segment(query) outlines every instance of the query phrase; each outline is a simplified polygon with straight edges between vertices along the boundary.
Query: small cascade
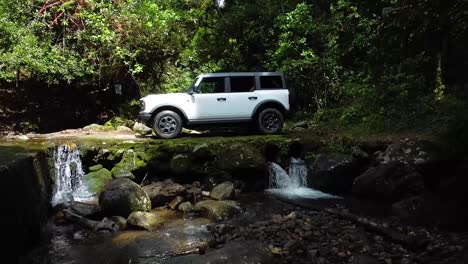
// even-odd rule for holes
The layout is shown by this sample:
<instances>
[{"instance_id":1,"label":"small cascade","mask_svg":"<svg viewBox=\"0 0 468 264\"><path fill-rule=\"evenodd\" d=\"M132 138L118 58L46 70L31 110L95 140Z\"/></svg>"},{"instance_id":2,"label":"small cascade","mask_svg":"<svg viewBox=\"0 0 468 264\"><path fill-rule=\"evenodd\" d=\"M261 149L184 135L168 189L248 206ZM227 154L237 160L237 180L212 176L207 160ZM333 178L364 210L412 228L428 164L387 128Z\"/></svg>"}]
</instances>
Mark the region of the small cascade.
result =
<instances>
[{"instance_id":1,"label":"small cascade","mask_svg":"<svg viewBox=\"0 0 468 264\"><path fill-rule=\"evenodd\" d=\"M85 201L91 199L93 195L89 191L83 181L84 175L78 147L74 144L65 144L57 147L54 152L55 183L52 201L53 206L67 202L74 201Z\"/></svg>"},{"instance_id":2,"label":"small cascade","mask_svg":"<svg viewBox=\"0 0 468 264\"><path fill-rule=\"evenodd\" d=\"M267 192L277 195L286 196L290 198L326 199L339 198L339 197L316 190L311 188L307 188L307 168L305 163L303 160L291 158L290 167L288 168L289 174L279 165L273 162L269 162L270 182L270 188Z\"/></svg>"}]
</instances>

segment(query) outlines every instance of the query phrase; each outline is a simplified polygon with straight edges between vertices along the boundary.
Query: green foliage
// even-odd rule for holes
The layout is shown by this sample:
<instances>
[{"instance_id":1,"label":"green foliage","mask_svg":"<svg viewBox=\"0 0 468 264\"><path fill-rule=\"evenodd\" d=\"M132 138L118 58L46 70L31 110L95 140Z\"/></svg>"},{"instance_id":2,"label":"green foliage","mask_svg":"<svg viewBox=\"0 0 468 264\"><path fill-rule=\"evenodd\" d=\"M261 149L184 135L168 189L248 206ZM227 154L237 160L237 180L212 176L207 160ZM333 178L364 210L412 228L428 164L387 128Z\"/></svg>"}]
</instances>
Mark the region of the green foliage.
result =
<instances>
[{"instance_id":1,"label":"green foliage","mask_svg":"<svg viewBox=\"0 0 468 264\"><path fill-rule=\"evenodd\" d=\"M55 5L39 0L2 0L0 4L0 80L14 82L19 72L20 79L38 82L43 87L61 85L97 90L115 83L133 83L139 90L138 95L157 93L186 91L197 74L205 72L230 71L283 71L296 91L300 109L305 113L316 113L315 120L332 120L341 126L359 126L370 129L398 129L418 125L430 116L447 120L452 108L443 106L454 98L460 98L464 87L468 82L466 61L468 57L468 21L466 17L468 2L463 0L443 1L414 0L370 1L347 0L313 1L246 0L226 1L225 7L217 7L216 1L136 0L107 1L101 0L73 1L57 1ZM109 125L128 124L136 117L137 108L124 102Z\"/></svg>"}]
</instances>

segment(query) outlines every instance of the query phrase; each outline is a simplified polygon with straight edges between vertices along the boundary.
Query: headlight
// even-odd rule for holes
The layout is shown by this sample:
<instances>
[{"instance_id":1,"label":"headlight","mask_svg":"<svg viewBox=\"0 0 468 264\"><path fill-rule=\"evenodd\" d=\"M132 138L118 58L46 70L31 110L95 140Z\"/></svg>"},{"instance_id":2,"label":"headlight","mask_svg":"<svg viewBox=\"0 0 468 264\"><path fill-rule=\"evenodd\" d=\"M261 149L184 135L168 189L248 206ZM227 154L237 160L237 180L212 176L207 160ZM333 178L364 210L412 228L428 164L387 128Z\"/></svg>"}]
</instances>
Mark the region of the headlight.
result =
<instances>
[{"instance_id":1,"label":"headlight","mask_svg":"<svg viewBox=\"0 0 468 264\"><path fill-rule=\"evenodd\" d=\"M139 108L140 106L140 111L144 111L145 109L145 104L144 100L140 100L139 103L140 101Z\"/></svg>"}]
</instances>

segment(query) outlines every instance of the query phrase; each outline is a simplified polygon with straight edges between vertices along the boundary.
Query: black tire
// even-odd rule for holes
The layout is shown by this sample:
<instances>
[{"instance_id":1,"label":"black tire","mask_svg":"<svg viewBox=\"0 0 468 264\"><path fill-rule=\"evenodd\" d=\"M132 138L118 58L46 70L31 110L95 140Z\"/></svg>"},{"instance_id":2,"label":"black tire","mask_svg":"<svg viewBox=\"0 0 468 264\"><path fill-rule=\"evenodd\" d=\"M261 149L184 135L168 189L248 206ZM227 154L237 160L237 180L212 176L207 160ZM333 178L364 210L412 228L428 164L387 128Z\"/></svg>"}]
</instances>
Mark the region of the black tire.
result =
<instances>
[{"instance_id":1,"label":"black tire","mask_svg":"<svg viewBox=\"0 0 468 264\"><path fill-rule=\"evenodd\" d=\"M284 117L282 113L282 112L277 109L273 108L266 108L261 111L258 115L256 121L258 129L262 134L275 134L281 132L284 124Z\"/></svg>"},{"instance_id":2,"label":"black tire","mask_svg":"<svg viewBox=\"0 0 468 264\"><path fill-rule=\"evenodd\" d=\"M180 115L174 112L169 110L159 112L154 118L153 121L153 129L156 134L161 138L168 139L176 138L180 133L182 129L183 123Z\"/></svg>"}]
</instances>

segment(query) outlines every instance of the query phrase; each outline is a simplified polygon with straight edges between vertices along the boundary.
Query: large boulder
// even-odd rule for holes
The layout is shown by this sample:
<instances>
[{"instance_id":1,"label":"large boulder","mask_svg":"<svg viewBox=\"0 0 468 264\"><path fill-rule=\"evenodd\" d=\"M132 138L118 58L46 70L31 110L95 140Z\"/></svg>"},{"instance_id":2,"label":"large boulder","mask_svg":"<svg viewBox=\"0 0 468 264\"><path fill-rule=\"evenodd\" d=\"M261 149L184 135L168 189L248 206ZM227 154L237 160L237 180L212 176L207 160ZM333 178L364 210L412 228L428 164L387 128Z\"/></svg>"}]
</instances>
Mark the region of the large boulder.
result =
<instances>
[{"instance_id":1,"label":"large boulder","mask_svg":"<svg viewBox=\"0 0 468 264\"><path fill-rule=\"evenodd\" d=\"M177 196L184 196L186 189L185 187L179 184L175 183L172 180L168 179L166 180L152 183L141 188L147 193L151 200L153 207L162 206L171 201Z\"/></svg>"},{"instance_id":2,"label":"large boulder","mask_svg":"<svg viewBox=\"0 0 468 264\"><path fill-rule=\"evenodd\" d=\"M361 174L361 169L357 160L352 155L336 154L319 154L313 164L310 172L308 181L310 186L321 190L333 192L347 192L351 191L354 179Z\"/></svg>"},{"instance_id":3,"label":"large boulder","mask_svg":"<svg viewBox=\"0 0 468 264\"><path fill-rule=\"evenodd\" d=\"M127 224L130 226L137 227L145 229L149 231L153 231L159 228L167 222L177 218L177 213L174 211L166 209L154 209L149 212L139 212L141 211L131 213L127 220Z\"/></svg>"},{"instance_id":4,"label":"large boulder","mask_svg":"<svg viewBox=\"0 0 468 264\"><path fill-rule=\"evenodd\" d=\"M148 195L142 190L138 184L127 178L118 178L109 183L99 197L99 202L103 214L109 216L117 215L118 216L126 217L135 211L147 211L151 210L151 201Z\"/></svg>"},{"instance_id":5,"label":"large boulder","mask_svg":"<svg viewBox=\"0 0 468 264\"><path fill-rule=\"evenodd\" d=\"M253 144L247 143L235 143L228 147L226 151L216 157L216 168L230 172L238 170L253 169L265 169L265 160L263 156L261 151L256 148Z\"/></svg>"},{"instance_id":6,"label":"large boulder","mask_svg":"<svg viewBox=\"0 0 468 264\"><path fill-rule=\"evenodd\" d=\"M113 177L116 178L126 178L135 179L135 177L134 172L138 170L143 169L147 165L145 161L133 150L130 149L123 153L123 155L121 161L114 166L111 171Z\"/></svg>"},{"instance_id":7,"label":"large boulder","mask_svg":"<svg viewBox=\"0 0 468 264\"><path fill-rule=\"evenodd\" d=\"M96 171L92 171L84 176L84 181L86 184L90 192L98 194L102 192L102 191L109 182L113 179L110 171L104 168L103 169L101 164L101 169L100 169ZM91 167L91 168L95 167L98 168L95 166Z\"/></svg>"},{"instance_id":8,"label":"large boulder","mask_svg":"<svg viewBox=\"0 0 468 264\"><path fill-rule=\"evenodd\" d=\"M424 188L424 183L421 175L410 166L398 161L394 161L369 168L365 173L355 179L353 185L352 190L354 194L383 200L394 201L400 200L402 198L414 195L420 193Z\"/></svg>"},{"instance_id":9,"label":"large boulder","mask_svg":"<svg viewBox=\"0 0 468 264\"><path fill-rule=\"evenodd\" d=\"M234 184L232 182L226 181L214 187L212 191L210 193L210 197L216 200L223 200L230 199L234 198L235 192Z\"/></svg>"},{"instance_id":10,"label":"large boulder","mask_svg":"<svg viewBox=\"0 0 468 264\"><path fill-rule=\"evenodd\" d=\"M240 208L238 204L234 201L229 201L225 200L221 201L211 200L203 200L205 201L201 201L196 204L194 209L198 211L203 211L210 217L216 219L224 219L230 217L239 212L240 212Z\"/></svg>"}]
</instances>

